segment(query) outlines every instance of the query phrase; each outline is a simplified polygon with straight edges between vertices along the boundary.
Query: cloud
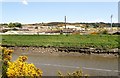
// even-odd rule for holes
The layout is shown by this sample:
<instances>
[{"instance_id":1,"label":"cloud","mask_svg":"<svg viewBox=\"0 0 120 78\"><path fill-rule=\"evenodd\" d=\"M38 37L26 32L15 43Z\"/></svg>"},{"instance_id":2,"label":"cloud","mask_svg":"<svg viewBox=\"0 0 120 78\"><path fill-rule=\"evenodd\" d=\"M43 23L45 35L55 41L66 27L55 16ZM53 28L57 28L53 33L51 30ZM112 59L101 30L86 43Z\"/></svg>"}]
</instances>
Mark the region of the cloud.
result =
<instances>
[{"instance_id":1,"label":"cloud","mask_svg":"<svg viewBox=\"0 0 120 78\"><path fill-rule=\"evenodd\" d=\"M22 0L22 2L24 5L28 5L28 2L26 0Z\"/></svg>"}]
</instances>

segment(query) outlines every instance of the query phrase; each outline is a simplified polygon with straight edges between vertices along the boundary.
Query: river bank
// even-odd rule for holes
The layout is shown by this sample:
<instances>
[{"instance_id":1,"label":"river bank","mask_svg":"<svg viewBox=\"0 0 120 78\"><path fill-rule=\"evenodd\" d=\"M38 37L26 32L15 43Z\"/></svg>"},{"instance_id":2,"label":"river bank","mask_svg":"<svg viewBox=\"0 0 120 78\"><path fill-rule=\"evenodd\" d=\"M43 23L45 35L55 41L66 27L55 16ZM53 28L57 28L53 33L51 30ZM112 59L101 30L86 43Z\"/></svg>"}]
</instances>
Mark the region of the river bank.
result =
<instances>
[{"instance_id":1,"label":"river bank","mask_svg":"<svg viewBox=\"0 0 120 78\"><path fill-rule=\"evenodd\" d=\"M110 49L102 49L90 48L86 48L72 47L38 47L24 46L3 46L8 48L14 50L18 52L23 52L23 54L32 53L37 53L42 56L75 56L88 55L92 55L106 57L118 57L119 55L118 48Z\"/></svg>"},{"instance_id":2,"label":"river bank","mask_svg":"<svg viewBox=\"0 0 120 78\"><path fill-rule=\"evenodd\" d=\"M31 63L35 64L36 67L41 68L41 69L44 73L43 72L43 76L57 76L57 72L60 71L64 73L67 73L69 71L70 73L76 70L81 70L85 73L87 73L91 76L117 76L118 70L118 58L113 56L111 53L109 56L101 55L101 57L99 53L99 55L88 54L84 54L76 52L66 52L56 51L59 50L54 48L48 47L24 47L26 46L22 47L12 46L13 47L8 46L10 47L7 46L7 48L12 49L14 50L13 54L12 61L15 61L18 57L22 55L25 55L30 58L26 61L29 63ZM62 55L59 54L61 53Z\"/></svg>"}]
</instances>

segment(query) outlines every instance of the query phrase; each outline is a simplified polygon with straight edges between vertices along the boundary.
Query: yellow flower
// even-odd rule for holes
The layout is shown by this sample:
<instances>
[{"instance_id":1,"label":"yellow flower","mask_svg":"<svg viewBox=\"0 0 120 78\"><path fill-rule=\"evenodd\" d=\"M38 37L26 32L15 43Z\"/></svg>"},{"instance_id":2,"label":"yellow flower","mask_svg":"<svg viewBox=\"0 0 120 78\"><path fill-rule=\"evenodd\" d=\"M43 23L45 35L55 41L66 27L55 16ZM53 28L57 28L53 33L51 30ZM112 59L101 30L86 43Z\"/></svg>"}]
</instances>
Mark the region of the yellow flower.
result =
<instances>
[{"instance_id":1,"label":"yellow flower","mask_svg":"<svg viewBox=\"0 0 120 78\"><path fill-rule=\"evenodd\" d=\"M43 72L39 69L36 68L34 64L30 63L32 64L27 64L29 63L25 62L28 58L27 56L19 56L19 57L16 61L12 62L10 61L12 57L11 55L12 55L13 50L11 50L4 48L0 46L1 51L2 49L3 55L3 61L5 61L7 66L7 70L6 73L9 78L11 77L14 78L16 76L31 76L31 78L33 77L34 78L36 76L42 76L42 74Z\"/></svg>"}]
</instances>

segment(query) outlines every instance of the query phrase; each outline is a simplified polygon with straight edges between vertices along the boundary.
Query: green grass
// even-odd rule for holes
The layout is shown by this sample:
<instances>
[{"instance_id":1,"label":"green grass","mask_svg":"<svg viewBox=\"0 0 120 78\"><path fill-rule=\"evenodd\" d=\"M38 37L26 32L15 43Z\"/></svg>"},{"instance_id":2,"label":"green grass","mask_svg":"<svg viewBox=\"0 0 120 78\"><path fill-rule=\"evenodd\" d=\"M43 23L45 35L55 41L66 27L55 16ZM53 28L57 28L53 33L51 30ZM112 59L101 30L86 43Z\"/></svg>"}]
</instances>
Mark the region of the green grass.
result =
<instances>
[{"instance_id":1,"label":"green grass","mask_svg":"<svg viewBox=\"0 0 120 78\"><path fill-rule=\"evenodd\" d=\"M2 35L2 45L20 46L48 46L63 47L88 47L103 48L114 48L118 47L118 35Z\"/></svg>"}]
</instances>

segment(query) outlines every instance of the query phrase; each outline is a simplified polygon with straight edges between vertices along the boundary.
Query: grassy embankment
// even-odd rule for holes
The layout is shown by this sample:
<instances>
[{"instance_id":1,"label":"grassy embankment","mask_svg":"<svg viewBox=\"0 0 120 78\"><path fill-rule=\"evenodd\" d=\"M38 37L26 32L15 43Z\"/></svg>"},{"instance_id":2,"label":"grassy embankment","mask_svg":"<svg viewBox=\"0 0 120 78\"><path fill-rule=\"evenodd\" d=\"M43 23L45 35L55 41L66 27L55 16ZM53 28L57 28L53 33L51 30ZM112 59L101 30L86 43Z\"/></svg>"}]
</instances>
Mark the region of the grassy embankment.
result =
<instances>
[{"instance_id":1,"label":"grassy embankment","mask_svg":"<svg viewBox=\"0 0 120 78\"><path fill-rule=\"evenodd\" d=\"M2 38L2 45L18 46L44 46L49 47L47 46L62 47L82 47L80 48L86 47L101 48L114 48L118 47L118 35L3 35Z\"/></svg>"}]
</instances>

